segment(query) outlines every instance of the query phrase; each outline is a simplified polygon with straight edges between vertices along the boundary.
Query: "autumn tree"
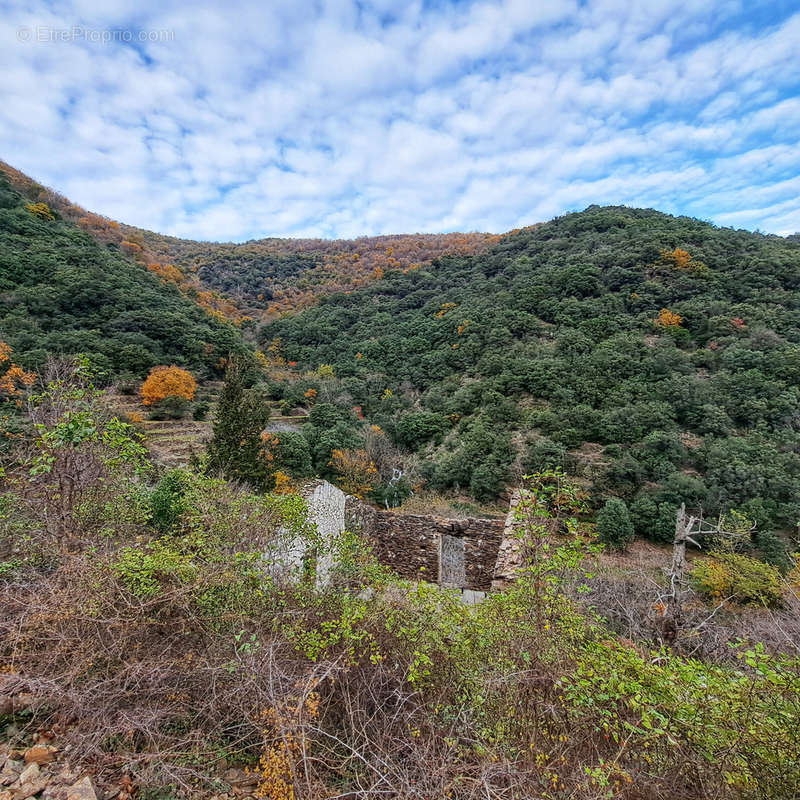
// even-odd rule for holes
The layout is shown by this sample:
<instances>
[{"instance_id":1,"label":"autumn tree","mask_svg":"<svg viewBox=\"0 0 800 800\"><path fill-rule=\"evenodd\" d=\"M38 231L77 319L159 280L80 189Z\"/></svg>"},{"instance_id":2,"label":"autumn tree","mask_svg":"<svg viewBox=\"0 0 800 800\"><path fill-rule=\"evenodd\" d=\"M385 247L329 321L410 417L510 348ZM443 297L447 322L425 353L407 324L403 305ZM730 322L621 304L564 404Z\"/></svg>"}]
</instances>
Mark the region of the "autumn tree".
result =
<instances>
[{"instance_id":1,"label":"autumn tree","mask_svg":"<svg viewBox=\"0 0 800 800\"><path fill-rule=\"evenodd\" d=\"M338 484L346 492L356 497L361 498L373 491L380 482L380 476L374 463L364 449L333 449L331 456L330 465L338 476Z\"/></svg>"},{"instance_id":2,"label":"autumn tree","mask_svg":"<svg viewBox=\"0 0 800 800\"><path fill-rule=\"evenodd\" d=\"M43 202L38 202L36 203L28 203L25 207L29 212L39 217L48 221L52 221L55 220L55 216L49 206Z\"/></svg>"},{"instance_id":3,"label":"autumn tree","mask_svg":"<svg viewBox=\"0 0 800 800\"><path fill-rule=\"evenodd\" d=\"M146 406L156 405L168 397L179 397L189 401L193 400L198 385L190 372L174 365L166 366L153 367L141 388L142 403Z\"/></svg>"},{"instance_id":4,"label":"autumn tree","mask_svg":"<svg viewBox=\"0 0 800 800\"><path fill-rule=\"evenodd\" d=\"M659 327L666 328L676 328L681 326L683 319L680 315L669 310L663 307L654 323Z\"/></svg>"},{"instance_id":5,"label":"autumn tree","mask_svg":"<svg viewBox=\"0 0 800 800\"><path fill-rule=\"evenodd\" d=\"M19 399L24 389L31 386L36 377L31 373L27 372L11 360L12 349L4 342L0 340L0 399Z\"/></svg>"},{"instance_id":6,"label":"autumn tree","mask_svg":"<svg viewBox=\"0 0 800 800\"><path fill-rule=\"evenodd\" d=\"M699 273L708 272L708 268L705 263L693 259L689 252L681 248L676 248L673 250L662 250L661 255L662 261L680 271Z\"/></svg>"}]
</instances>

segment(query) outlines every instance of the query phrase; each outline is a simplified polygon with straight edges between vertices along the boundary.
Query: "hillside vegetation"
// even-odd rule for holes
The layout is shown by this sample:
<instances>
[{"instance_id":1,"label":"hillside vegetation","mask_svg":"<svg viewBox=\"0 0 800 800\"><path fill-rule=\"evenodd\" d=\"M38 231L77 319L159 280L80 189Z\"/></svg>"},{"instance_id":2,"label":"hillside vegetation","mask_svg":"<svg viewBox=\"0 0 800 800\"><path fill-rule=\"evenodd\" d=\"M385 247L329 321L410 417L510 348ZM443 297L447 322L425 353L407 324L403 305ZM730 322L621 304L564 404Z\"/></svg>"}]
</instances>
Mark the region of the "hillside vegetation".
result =
<instances>
[{"instance_id":1,"label":"hillside vegetation","mask_svg":"<svg viewBox=\"0 0 800 800\"><path fill-rule=\"evenodd\" d=\"M481 499L496 496L518 473L560 465L590 486L596 503L615 495L629 503L638 532L670 541L676 506L683 502L711 513L737 506L764 530L776 525L791 529L800 517L800 250L797 241L716 227L698 220L621 207L595 207L505 236L480 255L435 258L429 268L389 272L371 285L323 299L317 307L272 322L261 331L263 347L281 364L295 364L297 373L321 367L336 379L324 391L346 410L353 406L419 460L418 478L436 489L461 487ZM274 384L273 394L296 397L295 383Z\"/></svg>"},{"instance_id":2,"label":"hillside vegetation","mask_svg":"<svg viewBox=\"0 0 800 800\"><path fill-rule=\"evenodd\" d=\"M154 472L135 430L111 416L84 363L52 362L30 409L36 432L31 442L18 441L0 490L0 720L8 746L0 742L0 781L16 799L56 789L60 766L27 769L22 759L70 759L69 783L88 771L104 789L97 796L170 800L227 796L295 800L341 797L407 800L526 800L599 800L787 800L800 790L800 674L796 638L800 575L775 583L772 604L780 609L748 626L756 639L705 652L699 646L722 633L714 606L685 589L681 601L691 622L659 644L653 632L668 632L669 584L649 582L652 630L636 642L620 637L587 604L583 586L598 550L579 490L556 471L534 475L517 510L522 567L515 583L470 607L455 592L399 580L374 559L366 542L347 532L332 541L307 524L305 503L298 495L254 493L198 471ZM296 559L297 547L333 562L328 582L316 579L314 558ZM618 597L613 610L636 613ZM742 555L753 587L753 563ZM774 646L756 643L769 632Z\"/></svg>"},{"instance_id":3,"label":"hillside vegetation","mask_svg":"<svg viewBox=\"0 0 800 800\"><path fill-rule=\"evenodd\" d=\"M231 352L243 352L247 349L238 330L218 315L210 314L180 292L177 287L132 260L112 240L104 244L59 213L55 205L23 196L0 170L0 338L10 345L18 362L29 370L43 366L49 353L87 354L95 366L109 376L126 370L141 376L153 365L168 363L184 364L202 375L218 375L223 366L220 362Z\"/></svg>"},{"instance_id":4,"label":"hillside vegetation","mask_svg":"<svg viewBox=\"0 0 800 800\"><path fill-rule=\"evenodd\" d=\"M348 291L380 279L387 270L414 271L443 255L464 255L484 252L490 244L501 239L496 235L472 233L392 235L342 240L270 238L238 244L189 241L122 226L127 239L139 242L155 261L172 264L184 274L195 275L202 285L233 299L236 305L255 317L299 310L315 304L319 298L340 291Z\"/></svg>"}]
</instances>

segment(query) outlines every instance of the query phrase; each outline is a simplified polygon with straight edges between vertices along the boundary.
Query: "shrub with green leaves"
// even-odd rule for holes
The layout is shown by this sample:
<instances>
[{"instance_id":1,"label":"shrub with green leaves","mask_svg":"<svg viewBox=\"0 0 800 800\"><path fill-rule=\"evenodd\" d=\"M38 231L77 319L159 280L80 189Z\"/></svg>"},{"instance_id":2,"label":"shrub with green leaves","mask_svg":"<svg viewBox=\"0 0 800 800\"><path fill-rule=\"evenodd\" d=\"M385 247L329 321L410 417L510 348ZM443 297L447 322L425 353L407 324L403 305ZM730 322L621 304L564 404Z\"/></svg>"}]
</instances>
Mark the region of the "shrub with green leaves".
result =
<instances>
[{"instance_id":1,"label":"shrub with green leaves","mask_svg":"<svg viewBox=\"0 0 800 800\"><path fill-rule=\"evenodd\" d=\"M611 548L619 550L626 550L635 537L633 521L627 506L623 500L616 498L610 498L599 512L597 519L597 528L599 539Z\"/></svg>"},{"instance_id":2,"label":"shrub with green leaves","mask_svg":"<svg viewBox=\"0 0 800 800\"><path fill-rule=\"evenodd\" d=\"M182 583L189 583L196 571L191 556L181 552L173 545L157 539L142 548L128 547L122 549L112 565L112 570L131 593L140 597L149 597L158 593L164 580L177 580Z\"/></svg>"},{"instance_id":3,"label":"shrub with green leaves","mask_svg":"<svg viewBox=\"0 0 800 800\"><path fill-rule=\"evenodd\" d=\"M187 509L186 493L191 481L191 476L183 470L177 469L169 472L160 479L150 498L151 516L152 523L161 533L166 533L174 529L179 521L181 516Z\"/></svg>"},{"instance_id":4,"label":"shrub with green leaves","mask_svg":"<svg viewBox=\"0 0 800 800\"><path fill-rule=\"evenodd\" d=\"M710 553L711 557L700 560L693 568L690 573L691 582L697 591L715 601L729 598L740 604L774 607L780 605L782 598L782 584L780 572L773 566L740 553L719 551Z\"/></svg>"}]
</instances>

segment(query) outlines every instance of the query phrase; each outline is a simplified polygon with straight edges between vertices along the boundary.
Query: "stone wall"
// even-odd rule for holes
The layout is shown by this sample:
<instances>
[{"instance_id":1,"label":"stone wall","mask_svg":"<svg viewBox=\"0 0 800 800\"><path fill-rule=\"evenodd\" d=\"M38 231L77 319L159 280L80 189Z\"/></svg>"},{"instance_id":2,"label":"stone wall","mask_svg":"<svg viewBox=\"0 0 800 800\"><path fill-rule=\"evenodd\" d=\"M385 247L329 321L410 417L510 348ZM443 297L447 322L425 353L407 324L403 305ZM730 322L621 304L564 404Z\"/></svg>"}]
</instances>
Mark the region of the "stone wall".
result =
<instances>
[{"instance_id":1,"label":"stone wall","mask_svg":"<svg viewBox=\"0 0 800 800\"><path fill-rule=\"evenodd\" d=\"M370 542L378 560L404 578L428 581L450 587L484 592L490 589L505 524L503 520L470 518L461 520L444 519L428 515L408 515L379 510L348 496L346 507L347 526L360 531Z\"/></svg>"}]
</instances>

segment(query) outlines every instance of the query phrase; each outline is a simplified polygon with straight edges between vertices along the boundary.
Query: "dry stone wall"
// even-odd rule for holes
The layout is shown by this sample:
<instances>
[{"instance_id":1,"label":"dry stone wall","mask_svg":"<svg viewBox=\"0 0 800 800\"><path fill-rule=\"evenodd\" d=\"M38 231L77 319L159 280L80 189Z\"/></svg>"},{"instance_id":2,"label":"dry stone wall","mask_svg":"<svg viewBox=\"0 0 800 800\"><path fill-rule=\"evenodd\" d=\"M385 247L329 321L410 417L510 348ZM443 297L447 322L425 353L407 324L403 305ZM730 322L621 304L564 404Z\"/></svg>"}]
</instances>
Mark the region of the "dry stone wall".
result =
<instances>
[{"instance_id":1,"label":"dry stone wall","mask_svg":"<svg viewBox=\"0 0 800 800\"><path fill-rule=\"evenodd\" d=\"M315 554L318 586L326 585L333 565L330 545L346 529L357 530L368 539L378 560L400 576L412 580L436 583L444 587L461 590L467 602L474 602L491 589L499 589L513 581L521 556L515 532L514 510L520 498L515 496L507 519L447 519L429 515L409 515L380 510L344 493L326 481L317 479L300 490L309 505L308 521L316 528L317 540L328 546ZM304 536L277 538L266 558L276 571L284 575L300 573L312 543Z\"/></svg>"},{"instance_id":2,"label":"dry stone wall","mask_svg":"<svg viewBox=\"0 0 800 800\"><path fill-rule=\"evenodd\" d=\"M444 519L428 515L408 515L378 510L352 497L348 497L346 507L346 525L361 532L370 542L378 560L404 578L433 582L452 588L484 592L490 589L505 524L503 520L470 518L460 520Z\"/></svg>"}]
</instances>

